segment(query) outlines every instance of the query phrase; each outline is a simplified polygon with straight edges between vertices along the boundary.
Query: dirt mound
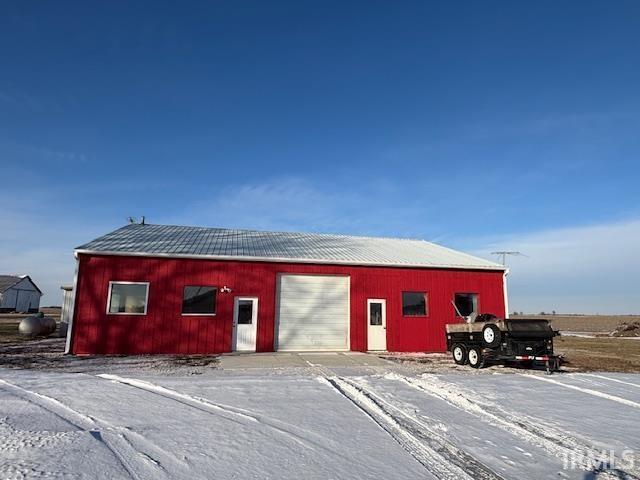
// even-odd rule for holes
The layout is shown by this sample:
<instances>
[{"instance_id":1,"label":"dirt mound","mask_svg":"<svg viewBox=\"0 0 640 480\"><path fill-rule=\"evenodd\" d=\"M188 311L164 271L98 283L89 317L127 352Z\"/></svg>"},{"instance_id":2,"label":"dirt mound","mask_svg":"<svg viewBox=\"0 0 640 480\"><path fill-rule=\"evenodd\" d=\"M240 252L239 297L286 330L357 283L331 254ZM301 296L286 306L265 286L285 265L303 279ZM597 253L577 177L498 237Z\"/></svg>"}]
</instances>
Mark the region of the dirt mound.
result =
<instances>
[{"instance_id":1,"label":"dirt mound","mask_svg":"<svg viewBox=\"0 0 640 480\"><path fill-rule=\"evenodd\" d=\"M619 337L640 337L640 322L632 322L628 323L623 323L618 326L610 332L610 336Z\"/></svg>"}]
</instances>

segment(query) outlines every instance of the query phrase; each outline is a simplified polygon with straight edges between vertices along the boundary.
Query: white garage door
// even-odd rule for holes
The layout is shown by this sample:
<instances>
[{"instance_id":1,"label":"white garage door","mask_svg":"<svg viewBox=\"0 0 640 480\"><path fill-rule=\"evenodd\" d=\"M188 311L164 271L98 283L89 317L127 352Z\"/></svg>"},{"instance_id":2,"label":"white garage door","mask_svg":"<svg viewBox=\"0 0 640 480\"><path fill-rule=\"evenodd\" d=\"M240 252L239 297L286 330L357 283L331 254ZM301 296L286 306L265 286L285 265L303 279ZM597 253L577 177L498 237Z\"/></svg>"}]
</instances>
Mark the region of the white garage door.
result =
<instances>
[{"instance_id":1,"label":"white garage door","mask_svg":"<svg viewBox=\"0 0 640 480\"><path fill-rule=\"evenodd\" d=\"M277 326L278 350L348 350L349 300L349 277L339 276L305 275L280 275L278 289Z\"/></svg>"}]
</instances>

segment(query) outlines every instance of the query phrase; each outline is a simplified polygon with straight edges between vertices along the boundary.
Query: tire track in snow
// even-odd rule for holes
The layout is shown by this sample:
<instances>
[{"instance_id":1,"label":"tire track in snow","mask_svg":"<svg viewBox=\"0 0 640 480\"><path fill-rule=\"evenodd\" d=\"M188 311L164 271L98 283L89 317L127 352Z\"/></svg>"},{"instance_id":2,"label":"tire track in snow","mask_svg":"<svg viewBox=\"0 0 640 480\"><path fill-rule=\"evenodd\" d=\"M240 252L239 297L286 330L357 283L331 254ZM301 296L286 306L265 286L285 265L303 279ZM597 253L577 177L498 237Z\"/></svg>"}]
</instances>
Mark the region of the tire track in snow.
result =
<instances>
[{"instance_id":1,"label":"tire track in snow","mask_svg":"<svg viewBox=\"0 0 640 480\"><path fill-rule=\"evenodd\" d=\"M318 435L278 420L260 415L238 407L213 402L205 398L187 394L152 383L147 381L107 374L96 375L103 379L133 387L177 402L183 405L203 411L245 426L246 422L258 424L269 428L294 441L305 448L312 450L322 450L334 456L353 462L353 458L349 457L334 449L329 448L321 443L322 437L318 442L307 437L311 435Z\"/></svg>"},{"instance_id":2,"label":"tire track in snow","mask_svg":"<svg viewBox=\"0 0 640 480\"><path fill-rule=\"evenodd\" d=\"M131 455L131 452L123 452L123 449L118 447L116 442L110 442L105 439L105 435L97 429L89 431L92 437L109 449L116 458L120 464L127 472L132 479L137 480L141 480L148 477L139 475L131 459L135 458L135 455Z\"/></svg>"},{"instance_id":3,"label":"tire track in snow","mask_svg":"<svg viewBox=\"0 0 640 480\"><path fill-rule=\"evenodd\" d=\"M119 430L108 423L81 413L52 397L32 391L2 379L0 379L0 384L11 389L16 396L54 415L78 430L89 433L92 438L99 442L111 452L121 466L133 480L152 479L166 479L170 478L161 464L150 456L136 449L130 441L122 432L113 432L108 430ZM134 461L137 457L146 460L143 464ZM105 427L102 431L98 428Z\"/></svg>"},{"instance_id":4,"label":"tire track in snow","mask_svg":"<svg viewBox=\"0 0 640 480\"><path fill-rule=\"evenodd\" d=\"M77 428L84 430L90 431L94 428L101 428L104 436L106 431L109 436L115 432L122 441L128 442L135 451L143 458L157 465L162 466L162 463L153 457L145 453L140 451L134 446L129 437L133 437L139 442L145 445L149 450L153 450L162 457L170 458L172 462L175 462L185 466L186 464L176 456L160 447L144 436L126 427L119 426L100 418L90 415L85 414L74 409L54 398L19 386L0 379L0 384L10 385L29 395L33 395L37 398L49 403L87 423L83 426L73 422L70 422L68 418L42 406L43 405L37 405Z\"/></svg>"},{"instance_id":5,"label":"tire track in snow","mask_svg":"<svg viewBox=\"0 0 640 480\"><path fill-rule=\"evenodd\" d=\"M533 378L550 383L591 395L609 400L631 407L640 409L640 403L633 401L614 395L608 394L597 390L576 386L541 376L526 374L519 374L522 376Z\"/></svg>"},{"instance_id":6,"label":"tire track in snow","mask_svg":"<svg viewBox=\"0 0 640 480\"><path fill-rule=\"evenodd\" d=\"M257 418L234 407L224 405L212 402L204 398L186 394L146 381L132 378L122 377L110 374L98 374L97 377L133 387L165 397L174 400L192 407L195 405L210 411L210 409L223 414L223 418L239 423L240 419L251 422L259 422Z\"/></svg>"},{"instance_id":7,"label":"tire track in snow","mask_svg":"<svg viewBox=\"0 0 640 480\"><path fill-rule=\"evenodd\" d=\"M434 376L427 379L421 379L409 378L392 372L384 377L401 382L422 392L439 399L492 425L508 432L529 443L541 448L554 456L562 459L574 457L576 451L589 452L596 459L606 463L609 459L603 456L602 452L576 438L547 426L543 426L544 422L511 412L491 403L470 398L461 390L457 386L443 382ZM593 466L586 461L580 467L586 471L592 470Z\"/></svg>"},{"instance_id":8,"label":"tire track in snow","mask_svg":"<svg viewBox=\"0 0 640 480\"><path fill-rule=\"evenodd\" d=\"M437 431L414 415L387 401L372 391L369 386L352 378L342 380L349 383L382 407L399 424L424 441L433 449L438 452L450 462L461 468L477 480L498 480L502 477L468 453L447 440ZM392 411L396 412L399 416L392 413ZM428 432L427 436L422 432Z\"/></svg>"},{"instance_id":9,"label":"tire track in snow","mask_svg":"<svg viewBox=\"0 0 640 480\"><path fill-rule=\"evenodd\" d=\"M13 394L21 399L46 411L60 419L77 430L89 431L95 424L92 418L79 413L55 399L24 388L0 378L0 385L4 385L9 390L13 390ZM67 415L63 415L58 410L62 410L72 415L77 417L77 421L70 420ZM46 402L50 405L48 407L42 404Z\"/></svg>"},{"instance_id":10,"label":"tire track in snow","mask_svg":"<svg viewBox=\"0 0 640 480\"><path fill-rule=\"evenodd\" d=\"M362 385L354 381L335 376L331 377L321 376L317 380L328 385L352 403L377 424L432 474L439 479L468 479L501 480L501 477L466 453L458 449L438 435L428 436L421 430L427 430L430 435L434 433L426 425L385 401ZM393 414L392 410L400 412L400 416Z\"/></svg>"},{"instance_id":11,"label":"tire track in snow","mask_svg":"<svg viewBox=\"0 0 640 480\"><path fill-rule=\"evenodd\" d=\"M594 374L584 373L580 375L594 377L602 379L609 381L635 387L640 389L640 384L636 384L631 382L624 381L602 375Z\"/></svg>"}]
</instances>

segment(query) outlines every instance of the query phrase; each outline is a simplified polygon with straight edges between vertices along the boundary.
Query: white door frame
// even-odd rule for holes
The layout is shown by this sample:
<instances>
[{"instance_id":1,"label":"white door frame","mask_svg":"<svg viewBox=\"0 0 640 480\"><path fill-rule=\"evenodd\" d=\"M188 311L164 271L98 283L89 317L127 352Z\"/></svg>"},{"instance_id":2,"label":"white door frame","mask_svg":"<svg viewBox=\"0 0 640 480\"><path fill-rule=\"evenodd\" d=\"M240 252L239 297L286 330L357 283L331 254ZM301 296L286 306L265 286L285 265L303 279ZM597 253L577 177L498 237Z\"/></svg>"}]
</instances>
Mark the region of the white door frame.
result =
<instances>
[{"instance_id":1,"label":"white door frame","mask_svg":"<svg viewBox=\"0 0 640 480\"><path fill-rule=\"evenodd\" d=\"M382 323L381 327L383 334L384 342L384 346L380 349L376 349L375 351L387 351L387 345L386 330L387 326L386 319L386 299L382 299L369 298L367 301L367 350L374 350L370 347L371 341L371 329L377 327L372 327L370 323L371 319L371 303L380 303L382 306Z\"/></svg>"},{"instance_id":2,"label":"white door frame","mask_svg":"<svg viewBox=\"0 0 640 480\"><path fill-rule=\"evenodd\" d=\"M258 297L238 296L234 298L233 321L232 351L241 351L254 352L256 351L257 335L257 325L258 303ZM252 347L238 349L237 346L238 335L237 334L238 322L239 302L242 301L253 301L252 310L252 331L253 343Z\"/></svg>"}]
</instances>

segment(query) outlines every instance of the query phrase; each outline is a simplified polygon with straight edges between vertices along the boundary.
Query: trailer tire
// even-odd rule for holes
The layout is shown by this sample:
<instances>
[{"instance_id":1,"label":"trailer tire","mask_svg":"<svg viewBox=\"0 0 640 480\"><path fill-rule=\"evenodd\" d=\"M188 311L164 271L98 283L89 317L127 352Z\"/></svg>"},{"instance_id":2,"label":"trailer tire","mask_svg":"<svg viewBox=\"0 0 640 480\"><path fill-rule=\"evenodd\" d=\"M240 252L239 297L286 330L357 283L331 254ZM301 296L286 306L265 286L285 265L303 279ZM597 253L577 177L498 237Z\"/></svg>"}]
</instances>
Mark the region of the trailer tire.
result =
<instances>
[{"instance_id":1,"label":"trailer tire","mask_svg":"<svg viewBox=\"0 0 640 480\"><path fill-rule=\"evenodd\" d=\"M484 326L482 332L482 341L484 346L490 348L495 348L499 346L501 342L501 332L497 325L489 323Z\"/></svg>"},{"instance_id":2,"label":"trailer tire","mask_svg":"<svg viewBox=\"0 0 640 480\"><path fill-rule=\"evenodd\" d=\"M471 347L468 351L468 360L470 367L478 369L484 367L484 358L481 351L480 347Z\"/></svg>"},{"instance_id":3,"label":"trailer tire","mask_svg":"<svg viewBox=\"0 0 640 480\"><path fill-rule=\"evenodd\" d=\"M451 349L453 359L456 364L461 365L465 365L468 361L467 349L464 345L460 344L454 344Z\"/></svg>"}]
</instances>

